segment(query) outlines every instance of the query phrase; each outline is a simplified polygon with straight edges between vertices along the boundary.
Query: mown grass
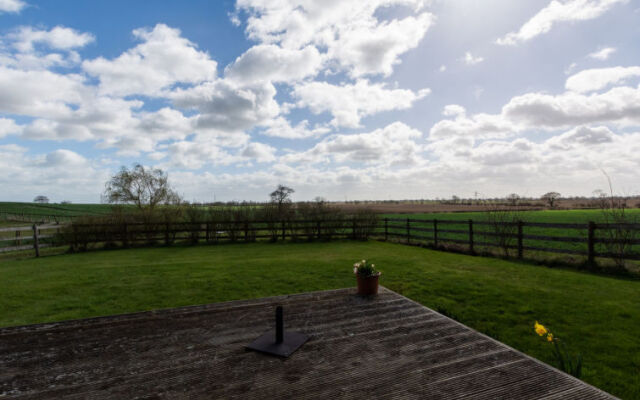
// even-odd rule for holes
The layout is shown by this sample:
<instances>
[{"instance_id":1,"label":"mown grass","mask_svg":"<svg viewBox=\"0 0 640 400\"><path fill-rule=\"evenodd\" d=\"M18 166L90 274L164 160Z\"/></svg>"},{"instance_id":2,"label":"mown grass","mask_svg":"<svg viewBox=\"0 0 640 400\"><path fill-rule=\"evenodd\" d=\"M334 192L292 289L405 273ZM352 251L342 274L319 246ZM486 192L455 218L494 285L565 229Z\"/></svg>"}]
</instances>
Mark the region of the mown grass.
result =
<instances>
[{"instance_id":1,"label":"mown grass","mask_svg":"<svg viewBox=\"0 0 640 400\"><path fill-rule=\"evenodd\" d=\"M443 310L468 325L548 363L553 363L549 346L533 333L533 322L537 320L547 325L576 352L582 352L585 361L583 380L623 398L640 398L640 282L530 265L497 259L467 256L387 243L342 241L329 243L263 243L210 246L155 248L94 252L9 261L0 263L0 325L4 326L87 317L145 310L354 286L355 282L351 269L352 262L364 258L372 260L383 270L382 284L431 308Z\"/></svg>"}]
</instances>

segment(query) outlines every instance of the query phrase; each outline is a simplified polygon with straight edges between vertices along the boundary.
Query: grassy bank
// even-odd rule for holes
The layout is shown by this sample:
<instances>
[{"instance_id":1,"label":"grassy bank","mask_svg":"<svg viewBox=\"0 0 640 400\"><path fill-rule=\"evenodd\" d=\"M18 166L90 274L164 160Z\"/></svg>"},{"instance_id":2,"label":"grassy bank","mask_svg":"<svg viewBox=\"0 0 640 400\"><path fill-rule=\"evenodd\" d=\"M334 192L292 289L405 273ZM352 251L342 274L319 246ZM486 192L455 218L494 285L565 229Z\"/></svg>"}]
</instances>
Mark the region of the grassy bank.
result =
<instances>
[{"instance_id":1,"label":"grassy bank","mask_svg":"<svg viewBox=\"0 0 640 400\"><path fill-rule=\"evenodd\" d=\"M496 259L466 256L378 242L335 242L306 244L243 244L216 246L153 248L97 252L8 261L0 263L0 325L4 326L87 317L178 306L354 286L355 282L350 268L354 261L364 258L372 259L384 272L382 284L432 308L443 310L468 325L547 362L552 363L550 348L533 334L533 322L537 320L548 325L576 351L583 354L585 361L583 380L626 399L640 398L640 282L522 264Z\"/></svg>"}]
</instances>

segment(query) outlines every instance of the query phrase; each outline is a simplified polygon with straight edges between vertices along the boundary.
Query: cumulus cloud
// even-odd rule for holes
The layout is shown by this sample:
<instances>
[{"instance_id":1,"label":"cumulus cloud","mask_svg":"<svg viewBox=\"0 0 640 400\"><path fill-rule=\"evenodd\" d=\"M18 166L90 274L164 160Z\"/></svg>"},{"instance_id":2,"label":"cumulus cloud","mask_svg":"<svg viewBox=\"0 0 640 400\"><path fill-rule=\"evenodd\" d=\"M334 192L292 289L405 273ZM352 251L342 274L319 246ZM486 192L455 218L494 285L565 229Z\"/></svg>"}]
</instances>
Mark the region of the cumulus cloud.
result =
<instances>
[{"instance_id":1,"label":"cumulus cloud","mask_svg":"<svg viewBox=\"0 0 640 400\"><path fill-rule=\"evenodd\" d=\"M27 6L27 3L21 0L0 0L0 13L19 13L23 8Z\"/></svg>"},{"instance_id":2,"label":"cumulus cloud","mask_svg":"<svg viewBox=\"0 0 640 400\"><path fill-rule=\"evenodd\" d=\"M95 166L92 162L72 150L60 149L43 154L29 155L26 148L16 145L0 145L0 168L3 172L0 176L0 185L3 191L3 196L8 199L27 200L38 194L45 194L52 199L59 201L71 198L78 201L93 202L99 201L99 194L102 190L104 183L109 178L109 171Z\"/></svg>"},{"instance_id":3,"label":"cumulus cloud","mask_svg":"<svg viewBox=\"0 0 640 400\"><path fill-rule=\"evenodd\" d=\"M616 87L606 92L588 95L578 93L568 92L558 95L553 95L538 93L530 93L512 98L508 104L503 107L502 115L515 123L538 128L559 128L586 124L607 122L624 124L635 123L640 123L640 88L622 87Z\"/></svg>"},{"instance_id":4,"label":"cumulus cloud","mask_svg":"<svg viewBox=\"0 0 640 400\"><path fill-rule=\"evenodd\" d=\"M610 56L616 52L616 48L608 47L589 54L590 58L602 61L607 60Z\"/></svg>"},{"instance_id":5,"label":"cumulus cloud","mask_svg":"<svg viewBox=\"0 0 640 400\"><path fill-rule=\"evenodd\" d=\"M429 136L431 140L437 140L460 136L465 137L471 137L477 139L502 138L511 136L518 131L518 126L499 115L494 115L482 113L467 117L465 109L460 106L454 105L450 105L445 107L443 114L450 117L455 117L455 119L448 119L442 120L433 125Z\"/></svg>"},{"instance_id":6,"label":"cumulus cloud","mask_svg":"<svg viewBox=\"0 0 640 400\"><path fill-rule=\"evenodd\" d=\"M564 22L591 20L599 17L610 9L615 5L627 2L629 0L552 0L546 7L541 10L521 27L517 32L511 32L496 41L499 45L514 45L528 41L551 30L554 25Z\"/></svg>"},{"instance_id":7,"label":"cumulus cloud","mask_svg":"<svg viewBox=\"0 0 640 400\"><path fill-rule=\"evenodd\" d=\"M196 116L195 127L201 132L217 136L222 136L244 138L243 131L276 117L280 111L278 103L274 99L277 90L270 82L248 86L241 86L231 81L225 80L215 80L217 81L206 82L193 88L176 90L169 95L178 107L196 110L200 113ZM245 144L237 142L238 145Z\"/></svg>"},{"instance_id":8,"label":"cumulus cloud","mask_svg":"<svg viewBox=\"0 0 640 400\"><path fill-rule=\"evenodd\" d=\"M153 96L160 96L163 90L169 89L176 83L196 84L205 81L215 79L217 64L207 53L198 50L196 45L181 36L180 30L169 27L163 24L158 24L152 29L145 28L135 29L133 33L134 37L143 42L112 60L108 60L102 57L91 60L84 61L82 65L84 70L91 75L96 76L100 81L100 91L104 94L123 96L134 94Z\"/></svg>"},{"instance_id":9,"label":"cumulus cloud","mask_svg":"<svg viewBox=\"0 0 640 400\"><path fill-rule=\"evenodd\" d=\"M633 67L616 67L584 70L568 78L565 85L566 89L575 92L582 93L586 93L603 89L609 86L622 83L633 77L640 77L640 67L635 66Z\"/></svg>"},{"instance_id":10,"label":"cumulus cloud","mask_svg":"<svg viewBox=\"0 0 640 400\"><path fill-rule=\"evenodd\" d=\"M4 137L11 134L19 134L22 130L22 126L18 125L13 119L5 118L0 118L0 138Z\"/></svg>"},{"instance_id":11,"label":"cumulus cloud","mask_svg":"<svg viewBox=\"0 0 640 400\"><path fill-rule=\"evenodd\" d=\"M236 6L239 11L244 11L249 14L246 31L249 38L267 44L278 44L284 48L299 49L311 44L325 49L328 57L338 67L349 72L352 77L358 77L369 74L377 74L390 75L394 65L400 62L399 57L407 51L416 47L434 21L434 16L424 10L425 0L377 0L364 2L357 0L332 0L323 2L286 0L277 2L266 2L259 0L239 0ZM384 7L406 7L414 14L401 19L381 20L376 17L376 11Z\"/></svg>"},{"instance_id":12,"label":"cumulus cloud","mask_svg":"<svg viewBox=\"0 0 640 400\"><path fill-rule=\"evenodd\" d=\"M332 135L321 141L308 151L290 154L282 157L282 162L298 162L313 163L334 161L338 163L356 163L394 165L410 165L416 163L423 145L417 141L423 136L421 132L400 122L395 122L383 128L366 133L354 134L344 134Z\"/></svg>"},{"instance_id":13,"label":"cumulus cloud","mask_svg":"<svg viewBox=\"0 0 640 400\"><path fill-rule=\"evenodd\" d=\"M581 126L573 129L560 135L552 137L545 142L545 145L553 149L567 150L582 146L590 146L614 142L615 135L609 128L602 126L597 127Z\"/></svg>"},{"instance_id":14,"label":"cumulus cloud","mask_svg":"<svg viewBox=\"0 0 640 400\"><path fill-rule=\"evenodd\" d=\"M296 106L301 107L307 107L312 113L319 114L328 111L333 117L331 124L336 127L345 127L356 128L360 126L360 121L363 117L384 111L408 109L416 102L431 93L429 89L423 89L417 92L405 89L389 89L383 84L370 83L366 80L359 80L354 84L346 84L339 86L324 82L309 82L295 86L292 92L293 97L297 99Z\"/></svg>"},{"instance_id":15,"label":"cumulus cloud","mask_svg":"<svg viewBox=\"0 0 640 400\"><path fill-rule=\"evenodd\" d=\"M94 36L89 33L83 33L67 27L57 26L49 30L41 30L28 26L18 28L18 30L8 35L8 38L13 41L12 45L20 52L32 52L34 49L34 45L40 43L45 45L52 49L63 50L70 50L76 48L83 47L95 40Z\"/></svg>"},{"instance_id":16,"label":"cumulus cloud","mask_svg":"<svg viewBox=\"0 0 640 400\"><path fill-rule=\"evenodd\" d=\"M290 123L286 118L280 116L274 119L269 120L261 125L264 129L261 133L267 136L291 139L298 139L316 137L321 136L329 132L331 129L323 125L317 125L310 129L308 120L304 120L293 126Z\"/></svg>"},{"instance_id":17,"label":"cumulus cloud","mask_svg":"<svg viewBox=\"0 0 640 400\"><path fill-rule=\"evenodd\" d=\"M285 49L275 45L258 45L252 47L239 57L233 63L225 69L225 76L241 83L256 83L265 81L280 82L293 82L317 74L322 64L322 58L315 46L307 46L299 50Z\"/></svg>"},{"instance_id":18,"label":"cumulus cloud","mask_svg":"<svg viewBox=\"0 0 640 400\"><path fill-rule=\"evenodd\" d=\"M242 151L240 156L251 159L261 163L274 161L276 159L275 154L277 149L267 144L255 142L249 143Z\"/></svg>"}]
</instances>

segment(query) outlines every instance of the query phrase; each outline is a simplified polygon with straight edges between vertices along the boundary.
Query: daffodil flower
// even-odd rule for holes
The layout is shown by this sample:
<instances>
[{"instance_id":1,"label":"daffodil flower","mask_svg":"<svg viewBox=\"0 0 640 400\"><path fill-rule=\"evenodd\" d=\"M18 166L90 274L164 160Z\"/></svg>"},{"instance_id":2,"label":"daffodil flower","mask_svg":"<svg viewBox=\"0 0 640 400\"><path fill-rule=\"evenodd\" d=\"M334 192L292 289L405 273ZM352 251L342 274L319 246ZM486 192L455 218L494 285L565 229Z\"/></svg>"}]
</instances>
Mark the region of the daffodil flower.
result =
<instances>
[{"instance_id":1,"label":"daffodil flower","mask_svg":"<svg viewBox=\"0 0 640 400\"><path fill-rule=\"evenodd\" d=\"M534 325L534 329L536 333L540 336L542 336L548 333L548 330L542 325L537 322L539 321L536 321Z\"/></svg>"}]
</instances>

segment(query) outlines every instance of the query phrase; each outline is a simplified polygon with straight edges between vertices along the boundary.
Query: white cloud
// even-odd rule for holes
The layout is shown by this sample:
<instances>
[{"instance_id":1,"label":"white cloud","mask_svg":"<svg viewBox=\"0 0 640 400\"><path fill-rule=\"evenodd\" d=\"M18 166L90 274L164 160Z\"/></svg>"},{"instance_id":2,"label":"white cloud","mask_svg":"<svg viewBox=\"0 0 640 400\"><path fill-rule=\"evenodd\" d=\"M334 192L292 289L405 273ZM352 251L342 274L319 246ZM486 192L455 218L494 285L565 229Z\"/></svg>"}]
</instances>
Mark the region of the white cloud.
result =
<instances>
[{"instance_id":1,"label":"white cloud","mask_svg":"<svg viewBox=\"0 0 640 400\"><path fill-rule=\"evenodd\" d=\"M417 163L423 145L416 141L422 138L422 133L400 122L395 122L385 127L368 133L332 135L324 139L309 150L301 153L292 153L282 157L281 161L289 163L316 163L333 161L339 163L355 163L397 165L411 165Z\"/></svg>"},{"instance_id":2,"label":"white cloud","mask_svg":"<svg viewBox=\"0 0 640 400\"><path fill-rule=\"evenodd\" d=\"M330 131L330 128L322 125L317 125L312 128L309 127L309 122L305 119L293 127L288 120L281 116L274 119L269 120L262 124L265 129L261 133L267 136L284 138L289 139L298 139L322 136Z\"/></svg>"},{"instance_id":3,"label":"white cloud","mask_svg":"<svg viewBox=\"0 0 640 400\"><path fill-rule=\"evenodd\" d=\"M89 33L82 33L70 28L59 26L54 27L48 31L35 29L29 26L21 27L16 31L8 35L8 38L13 41L12 45L20 52L30 52L34 51L34 44L42 43L52 49L63 50L70 50L76 48L83 47L95 40L94 36Z\"/></svg>"},{"instance_id":4,"label":"white cloud","mask_svg":"<svg viewBox=\"0 0 640 400\"><path fill-rule=\"evenodd\" d=\"M95 167L91 161L72 151L64 149L54 150L48 153L29 156L26 148L15 145L0 145L0 168L3 172L0 176L0 187L2 187L4 198L29 201L37 195L43 194L55 201L70 199L87 202L98 202L104 184L109 176L109 171Z\"/></svg>"},{"instance_id":5,"label":"white cloud","mask_svg":"<svg viewBox=\"0 0 640 400\"><path fill-rule=\"evenodd\" d=\"M69 105L80 105L87 90L84 86L84 77L74 74L58 74L44 70L23 71L0 66L0 112L39 117L57 117L68 115L73 111Z\"/></svg>"},{"instance_id":6,"label":"white cloud","mask_svg":"<svg viewBox=\"0 0 640 400\"><path fill-rule=\"evenodd\" d=\"M8 135L21 133L22 129L22 126L18 125L14 120L6 118L0 118L0 139Z\"/></svg>"},{"instance_id":7,"label":"white cloud","mask_svg":"<svg viewBox=\"0 0 640 400\"><path fill-rule=\"evenodd\" d=\"M253 142L247 145L241 152L241 156L250 159L254 159L258 162L264 163L265 162L271 162L275 160L275 153L277 149L269 145L263 143Z\"/></svg>"},{"instance_id":8,"label":"white cloud","mask_svg":"<svg viewBox=\"0 0 640 400\"><path fill-rule=\"evenodd\" d=\"M311 0L301 1L286 0L275 2L267 2L260 0L238 0L236 9L245 11L249 14L246 31L249 38L267 44L278 44L285 48L299 49L311 44L325 49L329 59L333 60L336 66L349 72L352 77L358 77L369 74L377 74L390 75L394 65L400 62L399 57L407 51L416 47L434 21L433 14L422 11L425 6L425 0L376 0L372 1L348 0L329 0L321 2ZM376 16L376 11L384 7L406 7L414 14L401 19L379 20Z\"/></svg>"},{"instance_id":9,"label":"white cloud","mask_svg":"<svg viewBox=\"0 0 640 400\"><path fill-rule=\"evenodd\" d=\"M640 67L635 66L633 67L618 67L584 70L568 78L565 85L566 89L580 93L585 93L600 90L612 85L622 83L633 77L640 77Z\"/></svg>"},{"instance_id":10,"label":"white cloud","mask_svg":"<svg viewBox=\"0 0 640 400\"><path fill-rule=\"evenodd\" d=\"M6 12L7 13L19 13L23 8L27 6L27 3L21 0L0 0L0 13Z\"/></svg>"},{"instance_id":11,"label":"white cloud","mask_svg":"<svg viewBox=\"0 0 640 400\"><path fill-rule=\"evenodd\" d=\"M546 7L541 10L520 28L519 31L509 33L495 42L501 45L515 45L532 39L551 30L554 25L563 22L591 20L599 17L615 5L627 2L629 0L552 0Z\"/></svg>"},{"instance_id":12,"label":"white cloud","mask_svg":"<svg viewBox=\"0 0 640 400\"><path fill-rule=\"evenodd\" d=\"M616 136L609 128L600 126L598 127L580 126L562 134L551 138L546 141L545 145L553 149L563 150L567 150L582 146L588 146L604 144L613 142Z\"/></svg>"},{"instance_id":13,"label":"white cloud","mask_svg":"<svg viewBox=\"0 0 640 400\"><path fill-rule=\"evenodd\" d=\"M211 59L207 53L198 50L195 44L182 37L180 31L162 24L157 24L153 29L141 28L133 31L133 35L143 42L135 47L125 52L115 59L109 60L101 57L83 62L83 69L88 73L99 78L101 93L110 95L123 96L134 94L141 94L151 96L160 96L163 90L169 89L176 83L196 84L205 81L215 79L217 63Z\"/></svg>"},{"instance_id":14,"label":"white cloud","mask_svg":"<svg viewBox=\"0 0 640 400\"><path fill-rule=\"evenodd\" d=\"M411 107L415 102L430 94L430 89L423 89L417 92L404 89L387 89L383 83L371 83L366 80L359 80L354 84L346 84L339 86L333 85L326 82L313 82L305 83L295 86L292 92L293 97L297 99L296 106L301 107L307 107L311 112L318 114L328 111L333 117L331 124L337 127L347 127L356 128L360 126L360 119L366 116L385 111L406 109Z\"/></svg>"},{"instance_id":15,"label":"white cloud","mask_svg":"<svg viewBox=\"0 0 640 400\"><path fill-rule=\"evenodd\" d=\"M603 61L608 59L612 54L616 52L616 48L608 47L589 54L589 57L594 59Z\"/></svg>"},{"instance_id":16,"label":"white cloud","mask_svg":"<svg viewBox=\"0 0 640 400\"><path fill-rule=\"evenodd\" d=\"M622 87L615 87L607 92L588 95L570 92L554 96L540 93L530 93L512 98L508 104L503 107L502 115L512 122L539 129L568 127L585 124L598 123L640 124L640 88Z\"/></svg>"},{"instance_id":17,"label":"white cloud","mask_svg":"<svg viewBox=\"0 0 640 400\"><path fill-rule=\"evenodd\" d=\"M437 140L461 136L461 137L480 138L486 139L491 138L502 138L514 135L518 131L518 127L510 121L506 120L501 116L481 113L468 117L466 116L463 108L459 106L446 106L444 114L448 116L455 116L454 120L448 119L442 120L433 125L429 136L431 140Z\"/></svg>"},{"instance_id":18,"label":"white cloud","mask_svg":"<svg viewBox=\"0 0 640 400\"><path fill-rule=\"evenodd\" d=\"M195 127L198 131L204 134L229 138L229 144L243 145L246 141L246 135L242 132L276 117L279 113L279 105L275 100L276 88L270 83L265 83L247 86L241 86L229 80L218 80L210 82L206 82L193 88L175 90L170 96L178 107L198 110L199 114L196 118Z\"/></svg>"},{"instance_id":19,"label":"white cloud","mask_svg":"<svg viewBox=\"0 0 640 400\"><path fill-rule=\"evenodd\" d=\"M307 46L299 50L284 49L276 45L258 45L252 47L239 57L225 69L225 76L241 83L255 83L267 81L290 83L317 74L322 64L322 58L315 46Z\"/></svg>"},{"instance_id":20,"label":"white cloud","mask_svg":"<svg viewBox=\"0 0 640 400\"><path fill-rule=\"evenodd\" d=\"M475 65L480 63L484 61L484 58L482 57L474 57L470 52L466 52L465 55L464 59L463 57L464 62L468 65Z\"/></svg>"}]
</instances>

